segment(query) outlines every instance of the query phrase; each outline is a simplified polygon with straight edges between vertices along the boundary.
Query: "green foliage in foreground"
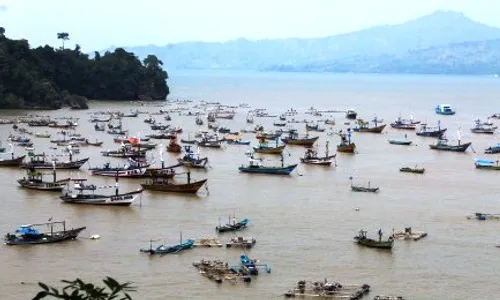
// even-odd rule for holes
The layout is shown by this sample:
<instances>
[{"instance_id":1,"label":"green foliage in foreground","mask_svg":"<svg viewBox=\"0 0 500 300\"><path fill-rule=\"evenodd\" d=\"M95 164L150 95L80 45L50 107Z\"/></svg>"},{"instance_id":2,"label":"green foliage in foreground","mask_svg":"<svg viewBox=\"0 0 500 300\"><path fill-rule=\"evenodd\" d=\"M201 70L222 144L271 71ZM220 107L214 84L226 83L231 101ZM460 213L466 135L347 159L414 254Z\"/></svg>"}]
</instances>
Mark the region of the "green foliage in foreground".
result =
<instances>
[{"instance_id":1,"label":"green foliage in foreground","mask_svg":"<svg viewBox=\"0 0 500 300\"><path fill-rule=\"evenodd\" d=\"M86 283L79 279L72 281L63 280L62 282L67 285L60 290L49 286L39 281L39 286L43 289L31 300L36 300L48 298L71 300L130 300L133 298L127 293L136 291L129 281L121 284L111 277L106 277L103 281L105 287L96 286L91 283Z\"/></svg>"}]
</instances>

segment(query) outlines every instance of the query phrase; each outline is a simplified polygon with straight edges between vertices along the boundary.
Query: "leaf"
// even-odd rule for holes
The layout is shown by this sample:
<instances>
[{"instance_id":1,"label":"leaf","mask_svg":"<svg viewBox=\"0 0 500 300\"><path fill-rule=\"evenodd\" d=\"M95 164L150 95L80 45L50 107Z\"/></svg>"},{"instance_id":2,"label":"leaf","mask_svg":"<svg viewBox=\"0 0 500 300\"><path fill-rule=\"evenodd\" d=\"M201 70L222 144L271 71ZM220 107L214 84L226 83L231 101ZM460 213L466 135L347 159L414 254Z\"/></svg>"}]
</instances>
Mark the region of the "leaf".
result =
<instances>
[{"instance_id":1,"label":"leaf","mask_svg":"<svg viewBox=\"0 0 500 300\"><path fill-rule=\"evenodd\" d=\"M48 291L49 291L49 287L45 284L41 282L38 283L38 284L43 290Z\"/></svg>"},{"instance_id":2,"label":"leaf","mask_svg":"<svg viewBox=\"0 0 500 300\"><path fill-rule=\"evenodd\" d=\"M31 300L37 300L45 298L48 294L46 291L41 291Z\"/></svg>"}]
</instances>

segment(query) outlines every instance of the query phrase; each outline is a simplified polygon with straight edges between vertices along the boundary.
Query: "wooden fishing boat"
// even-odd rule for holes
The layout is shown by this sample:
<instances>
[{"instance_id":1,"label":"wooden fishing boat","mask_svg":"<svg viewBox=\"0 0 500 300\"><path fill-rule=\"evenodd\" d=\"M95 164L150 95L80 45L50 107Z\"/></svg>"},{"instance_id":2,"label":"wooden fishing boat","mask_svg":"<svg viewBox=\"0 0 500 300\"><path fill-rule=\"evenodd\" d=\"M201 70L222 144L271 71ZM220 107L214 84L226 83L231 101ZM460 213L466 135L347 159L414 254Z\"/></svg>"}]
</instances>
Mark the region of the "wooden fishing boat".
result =
<instances>
[{"instance_id":1,"label":"wooden fishing boat","mask_svg":"<svg viewBox=\"0 0 500 300\"><path fill-rule=\"evenodd\" d=\"M217 140L205 139L205 138L203 139L196 144L200 147L211 148L215 148L217 149L222 147L221 143L223 142L221 140Z\"/></svg>"},{"instance_id":2,"label":"wooden fishing boat","mask_svg":"<svg viewBox=\"0 0 500 300\"><path fill-rule=\"evenodd\" d=\"M199 181L191 181L191 176L190 171L186 172L187 176L187 183L177 183L169 181L169 177L153 177L149 180L141 184L142 188L148 190L159 191L163 192L186 193L193 193L193 194L197 193L200 188L207 182L207 178Z\"/></svg>"},{"instance_id":3,"label":"wooden fishing boat","mask_svg":"<svg viewBox=\"0 0 500 300\"><path fill-rule=\"evenodd\" d=\"M0 167L19 167L22 163L23 165L23 161L26 156L26 155L15 157L13 153L11 153L11 158L7 158L1 157L0 160Z\"/></svg>"},{"instance_id":4,"label":"wooden fishing boat","mask_svg":"<svg viewBox=\"0 0 500 300\"><path fill-rule=\"evenodd\" d=\"M379 124L376 122L375 122L373 127L370 127L369 122L366 122L360 119L357 120L357 125L353 130L356 132L361 132L376 133L380 133L385 129L386 125L386 124L377 125Z\"/></svg>"},{"instance_id":5,"label":"wooden fishing boat","mask_svg":"<svg viewBox=\"0 0 500 300\"><path fill-rule=\"evenodd\" d=\"M297 166L297 164L290 165L286 166L284 164L284 159L282 154L281 157L281 166L263 166L262 159L258 159L254 158L253 154L249 154L249 164L246 166L242 165L238 168L240 172L247 173L261 174L280 175L289 175Z\"/></svg>"},{"instance_id":6,"label":"wooden fishing boat","mask_svg":"<svg viewBox=\"0 0 500 300\"><path fill-rule=\"evenodd\" d=\"M244 237L238 236L232 238L226 243L226 247L229 248L245 248L249 249L253 247L256 243L256 239L253 237Z\"/></svg>"},{"instance_id":7,"label":"wooden fishing boat","mask_svg":"<svg viewBox=\"0 0 500 300\"><path fill-rule=\"evenodd\" d=\"M126 165L122 167L111 167L109 162L105 163L103 167L99 168L98 167L90 168L89 169L93 175L105 176L112 177L123 177L134 178L143 177L146 171L150 164L145 163L141 163L134 161L130 162L132 163Z\"/></svg>"},{"instance_id":8,"label":"wooden fishing boat","mask_svg":"<svg viewBox=\"0 0 500 300\"><path fill-rule=\"evenodd\" d=\"M276 140L277 138L281 137L282 133L281 131L280 131L273 133L266 132L260 131L259 130L256 134L256 138L260 140L262 139L271 140Z\"/></svg>"},{"instance_id":9,"label":"wooden fishing boat","mask_svg":"<svg viewBox=\"0 0 500 300\"><path fill-rule=\"evenodd\" d=\"M134 149L130 146L122 145L121 147L115 150L105 150L100 153L104 156L110 157L127 158L142 158L146 157L147 153L147 150L140 150Z\"/></svg>"},{"instance_id":10,"label":"wooden fishing boat","mask_svg":"<svg viewBox=\"0 0 500 300\"><path fill-rule=\"evenodd\" d=\"M55 160L47 161L45 153L41 154L37 154L32 156L30 161L26 163L20 165L21 168L30 169L53 169L54 167L53 162L55 162L55 169L80 169L81 166L89 160L89 158L82 159L73 161L72 158L72 152L70 151L69 157L69 161L63 161L65 162Z\"/></svg>"},{"instance_id":11,"label":"wooden fishing boat","mask_svg":"<svg viewBox=\"0 0 500 300\"><path fill-rule=\"evenodd\" d=\"M183 165L192 168L206 168L208 163L208 157L206 157L200 158L199 151L199 147L198 149L198 153L194 153L191 149L191 145L184 145L184 155L180 158L178 158L178 162Z\"/></svg>"},{"instance_id":12,"label":"wooden fishing boat","mask_svg":"<svg viewBox=\"0 0 500 300\"><path fill-rule=\"evenodd\" d=\"M316 165L330 166L333 162L335 157L336 157L336 154L332 155L329 155L329 143L327 140L326 145L325 156L321 157L318 156L318 152L310 148L306 150L304 156L300 158L301 163Z\"/></svg>"},{"instance_id":13,"label":"wooden fishing boat","mask_svg":"<svg viewBox=\"0 0 500 300\"><path fill-rule=\"evenodd\" d=\"M404 172L420 174L424 174L425 170L425 168L417 168L415 165L415 168L405 167L400 168L400 172Z\"/></svg>"},{"instance_id":14,"label":"wooden fishing boat","mask_svg":"<svg viewBox=\"0 0 500 300\"><path fill-rule=\"evenodd\" d=\"M361 229L358 235L354 237L355 242L360 245L373 248L392 250L394 243L394 236L392 235L386 240L382 240L382 232L383 231L379 230L379 239L378 241L367 237L366 235L367 231Z\"/></svg>"},{"instance_id":15,"label":"wooden fishing boat","mask_svg":"<svg viewBox=\"0 0 500 300\"><path fill-rule=\"evenodd\" d=\"M352 176L348 179L350 179L351 186L351 190L357 192L368 192L375 193L379 191L379 188L377 187L371 187L370 183L369 181L367 186L357 186L353 185L353 178Z\"/></svg>"},{"instance_id":16,"label":"wooden fishing boat","mask_svg":"<svg viewBox=\"0 0 500 300\"><path fill-rule=\"evenodd\" d=\"M479 119L475 121L475 125L471 130L472 133L492 134L494 134L498 127L488 124L482 123Z\"/></svg>"},{"instance_id":17,"label":"wooden fishing boat","mask_svg":"<svg viewBox=\"0 0 500 300\"><path fill-rule=\"evenodd\" d=\"M410 120L408 120L402 119L401 115L400 117L398 117L396 121L390 124L392 128L398 129L409 130L415 130L417 125L420 124L420 121L413 121L410 117Z\"/></svg>"},{"instance_id":18,"label":"wooden fishing boat","mask_svg":"<svg viewBox=\"0 0 500 300\"><path fill-rule=\"evenodd\" d=\"M235 145L250 145L251 141L247 140L242 140L241 138L233 139L227 139L226 137L226 141L228 144Z\"/></svg>"},{"instance_id":19,"label":"wooden fishing boat","mask_svg":"<svg viewBox=\"0 0 500 300\"><path fill-rule=\"evenodd\" d=\"M339 133L341 140L340 144L337 147L337 152L348 153L355 153L356 147L355 142L354 144L351 140L351 133L350 129L347 129L347 134L340 132Z\"/></svg>"},{"instance_id":20,"label":"wooden fishing boat","mask_svg":"<svg viewBox=\"0 0 500 300\"><path fill-rule=\"evenodd\" d=\"M42 138L50 138L51 136L51 134L49 133L35 133L35 137Z\"/></svg>"},{"instance_id":21,"label":"wooden fishing boat","mask_svg":"<svg viewBox=\"0 0 500 300\"><path fill-rule=\"evenodd\" d=\"M176 138L172 138L167 146L167 152L176 153L180 153L182 151L182 147L177 143Z\"/></svg>"},{"instance_id":22,"label":"wooden fishing boat","mask_svg":"<svg viewBox=\"0 0 500 300\"><path fill-rule=\"evenodd\" d=\"M407 227L403 230L398 230L394 231L393 235L395 239L402 240L410 240L417 241L427 236L427 232L421 231L413 231L411 227Z\"/></svg>"},{"instance_id":23,"label":"wooden fishing boat","mask_svg":"<svg viewBox=\"0 0 500 300\"><path fill-rule=\"evenodd\" d=\"M306 129L306 131L323 132L326 130L326 129L319 126L319 124L311 125L306 123L305 125Z\"/></svg>"},{"instance_id":24,"label":"wooden fishing boat","mask_svg":"<svg viewBox=\"0 0 500 300\"><path fill-rule=\"evenodd\" d=\"M53 176L53 181L43 181L43 177L44 173L37 171L34 169L27 169L27 177L17 180L17 181L22 187L30 189L48 191L57 191L59 192L63 190L71 179L68 178L57 180L56 175L56 170L54 169L52 174Z\"/></svg>"},{"instance_id":25,"label":"wooden fishing boat","mask_svg":"<svg viewBox=\"0 0 500 300\"><path fill-rule=\"evenodd\" d=\"M105 131L105 126L104 124L100 124L96 123L94 126L95 131Z\"/></svg>"},{"instance_id":26,"label":"wooden fishing boat","mask_svg":"<svg viewBox=\"0 0 500 300\"><path fill-rule=\"evenodd\" d=\"M97 141L97 140L94 142L90 142L87 138L85 141L85 145L93 146L97 146L98 147L102 146L103 142L104 141Z\"/></svg>"},{"instance_id":27,"label":"wooden fishing boat","mask_svg":"<svg viewBox=\"0 0 500 300\"><path fill-rule=\"evenodd\" d=\"M6 245L23 245L44 244L61 242L74 239L78 236L80 232L86 229L86 227L82 227L67 230L65 221L51 221L50 218L48 223L34 224L22 225L16 230L14 234L7 233L4 239ZM50 225L50 231L46 232L41 232L34 227L45 227ZM63 230L54 230L54 224L63 224Z\"/></svg>"},{"instance_id":28,"label":"wooden fishing boat","mask_svg":"<svg viewBox=\"0 0 500 300\"><path fill-rule=\"evenodd\" d=\"M416 135L424 137L434 137L438 138L442 137L447 130L446 128L441 128L440 125L440 121L438 121L438 126L436 127L429 127L425 124L422 124L418 131L417 130Z\"/></svg>"},{"instance_id":29,"label":"wooden fishing boat","mask_svg":"<svg viewBox=\"0 0 500 300\"><path fill-rule=\"evenodd\" d=\"M448 144L448 140L443 138L439 138L436 144L429 145L430 149L437 150L445 151L460 152L465 152L471 144L471 142L461 144L459 139L458 144L454 145L452 145Z\"/></svg>"},{"instance_id":30,"label":"wooden fishing boat","mask_svg":"<svg viewBox=\"0 0 500 300\"><path fill-rule=\"evenodd\" d=\"M287 138L282 138L281 141L286 144L289 145L299 145L303 146L310 147L318 140L319 136L313 137L308 136L310 135L306 135L302 137L301 138L296 130L290 130L289 135Z\"/></svg>"},{"instance_id":31,"label":"wooden fishing boat","mask_svg":"<svg viewBox=\"0 0 500 300\"><path fill-rule=\"evenodd\" d=\"M229 220L227 224L221 225L220 222L220 218L219 220L219 224L215 229L217 233L231 232L238 231L246 228L249 222L249 219L245 218L238 222L235 221L237 220L233 217L232 223L231 221L231 217L229 217Z\"/></svg>"},{"instance_id":32,"label":"wooden fishing boat","mask_svg":"<svg viewBox=\"0 0 500 300\"><path fill-rule=\"evenodd\" d=\"M476 159L475 162L475 166L477 169L496 170L500 170L500 165L498 160L494 161L492 160L480 159Z\"/></svg>"},{"instance_id":33,"label":"wooden fishing boat","mask_svg":"<svg viewBox=\"0 0 500 300\"><path fill-rule=\"evenodd\" d=\"M253 149L255 153L271 154L277 154L281 155L286 146L287 145L279 145L279 142L277 138L275 141L275 146L271 146L266 140L267 139L261 138L259 144L257 147L253 147Z\"/></svg>"},{"instance_id":34,"label":"wooden fishing boat","mask_svg":"<svg viewBox=\"0 0 500 300\"><path fill-rule=\"evenodd\" d=\"M99 189L111 187L98 187L92 184L89 185L84 183L87 179L71 179L74 183L72 188L69 188L65 190L60 198L63 202L74 204L106 205L117 206L130 206L138 196L142 193L142 189L126 193L119 193L118 182L115 185L115 193L109 194L94 193Z\"/></svg>"},{"instance_id":35,"label":"wooden fishing boat","mask_svg":"<svg viewBox=\"0 0 500 300\"><path fill-rule=\"evenodd\" d=\"M141 248L140 251L142 253L146 253L152 255L158 254L162 255L167 254L174 254L186 250L193 248L195 241L194 239L188 239L188 241L184 242L182 240L182 234L181 232L180 239L180 243L177 245L170 246L162 245L155 247L153 247L152 243L153 241L151 239L150 243L150 247L148 248Z\"/></svg>"}]
</instances>

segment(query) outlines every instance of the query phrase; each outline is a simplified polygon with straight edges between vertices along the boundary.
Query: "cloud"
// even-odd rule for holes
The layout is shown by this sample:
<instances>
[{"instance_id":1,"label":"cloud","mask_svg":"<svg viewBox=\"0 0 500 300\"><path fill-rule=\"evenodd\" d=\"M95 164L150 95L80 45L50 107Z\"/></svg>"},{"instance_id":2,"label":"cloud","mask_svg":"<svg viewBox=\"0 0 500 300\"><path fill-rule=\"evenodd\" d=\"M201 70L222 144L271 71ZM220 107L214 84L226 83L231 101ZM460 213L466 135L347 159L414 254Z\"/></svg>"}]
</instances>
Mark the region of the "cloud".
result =
<instances>
[{"instance_id":1,"label":"cloud","mask_svg":"<svg viewBox=\"0 0 500 300\"><path fill-rule=\"evenodd\" d=\"M6 12L7 10L7 5L3 4L0 4L0 12Z\"/></svg>"}]
</instances>

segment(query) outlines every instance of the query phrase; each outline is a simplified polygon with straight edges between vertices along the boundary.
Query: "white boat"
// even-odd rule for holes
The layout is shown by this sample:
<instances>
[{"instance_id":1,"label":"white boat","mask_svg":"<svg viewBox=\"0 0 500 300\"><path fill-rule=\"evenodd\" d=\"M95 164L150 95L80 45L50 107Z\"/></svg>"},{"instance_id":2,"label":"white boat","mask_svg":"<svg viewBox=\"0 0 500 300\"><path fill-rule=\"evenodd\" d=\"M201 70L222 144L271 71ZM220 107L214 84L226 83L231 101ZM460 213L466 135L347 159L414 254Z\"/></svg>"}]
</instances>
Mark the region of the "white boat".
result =
<instances>
[{"instance_id":1,"label":"white boat","mask_svg":"<svg viewBox=\"0 0 500 300\"><path fill-rule=\"evenodd\" d=\"M99 188L93 184L89 185L83 184L87 179L73 179L74 183L72 189L70 188L63 191L63 195L59 198L66 203L79 204L105 205L120 206L130 206L138 196L142 193L142 189L126 193L119 193L117 182L115 186L115 192L110 194L97 194L96 191L102 188L112 188L111 186Z\"/></svg>"}]
</instances>

